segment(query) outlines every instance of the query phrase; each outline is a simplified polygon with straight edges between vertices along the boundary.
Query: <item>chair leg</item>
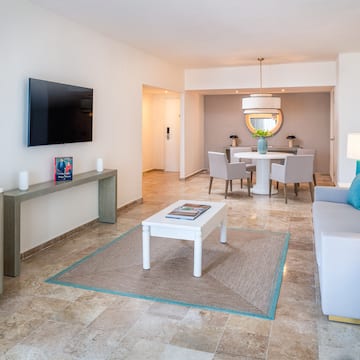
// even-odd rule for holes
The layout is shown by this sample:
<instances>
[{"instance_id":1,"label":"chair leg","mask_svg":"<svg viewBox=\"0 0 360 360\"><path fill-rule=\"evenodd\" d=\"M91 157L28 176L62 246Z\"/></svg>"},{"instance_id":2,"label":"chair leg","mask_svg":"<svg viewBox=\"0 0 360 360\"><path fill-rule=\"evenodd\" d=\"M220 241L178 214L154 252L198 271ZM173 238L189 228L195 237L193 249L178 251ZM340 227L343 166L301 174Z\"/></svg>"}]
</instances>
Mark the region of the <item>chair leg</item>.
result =
<instances>
[{"instance_id":1,"label":"chair leg","mask_svg":"<svg viewBox=\"0 0 360 360\"><path fill-rule=\"evenodd\" d=\"M213 178L214 177L210 177L209 190L208 192L210 195L212 186Z\"/></svg>"},{"instance_id":2,"label":"chair leg","mask_svg":"<svg viewBox=\"0 0 360 360\"><path fill-rule=\"evenodd\" d=\"M298 194L299 183L294 183L294 190L296 197Z\"/></svg>"},{"instance_id":3,"label":"chair leg","mask_svg":"<svg viewBox=\"0 0 360 360\"><path fill-rule=\"evenodd\" d=\"M247 178L247 182L248 194L249 198L251 195L250 190L251 186L251 182L250 178Z\"/></svg>"},{"instance_id":4,"label":"chair leg","mask_svg":"<svg viewBox=\"0 0 360 360\"><path fill-rule=\"evenodd\" d=\"M317 186L316 181L316 176L314 172L313 175L313 180L314 186Z\"/></svg>"},{"instance_id":5,"label":"chair leg","mask_svg":"<svg viewBox=\"0 0 360 360\"><path fill-rule=\"evenodd\" d=\"M232 193L232 180L230 180L230 190Z\"/></svg>"},{"instance_id":6,"label":"chair leg","mask_svg":"<svg viewBox=\"0 0 360 360\"><path fill-rule=\"evenodd\" d=\"M277 191L279 188L279 182L277 180L276 187Z\"/></svg>"},{"instance_id":7,"label":"chair leg","mask_svg":"<svg viewBox=\"0 0 360 360\"><path fill-rule=\"evenodd\" d=\"M288 184L284 183L284 190L285 204L287 204L287 185Z\"/></svg>"},{"instance_id":8,"label":"chair leg","mask_svg":"<svg viewBox=\"0 0 360 360\"><path fill-rule=\"evenodd\" d=\"M227 197L229 183L229 180L226 180L225 185L225 200Z\"/></svg>"},{"instance_id":9,"label":"chair leg","mask_svg":"<svg viewBox=\"0 0 360 360\"><path fill-rule=\"evenodd\" d=\"M272 179L270 179L269 182L269 197L271 197L272 185Z\"/></svg>"},{"instance_id":10,"label":"chair leg","mask_svg":"<svg viewBox=\"0 0 360 360\"><path fill-rule=\"evenodd\" d=\"M243 187L243 179L240 179L241 190Z\"/></svg>"},{"instance_id":11,"label":"chair leg","mask_svg":"<svg viewBox=\"0 0 360 360\"><path fill-rule=\"evenodd\" d=\"M309 184L309 188L312 202L314 202L314 196L313 185L310 181Z\"/></svg>"}]
</instances>

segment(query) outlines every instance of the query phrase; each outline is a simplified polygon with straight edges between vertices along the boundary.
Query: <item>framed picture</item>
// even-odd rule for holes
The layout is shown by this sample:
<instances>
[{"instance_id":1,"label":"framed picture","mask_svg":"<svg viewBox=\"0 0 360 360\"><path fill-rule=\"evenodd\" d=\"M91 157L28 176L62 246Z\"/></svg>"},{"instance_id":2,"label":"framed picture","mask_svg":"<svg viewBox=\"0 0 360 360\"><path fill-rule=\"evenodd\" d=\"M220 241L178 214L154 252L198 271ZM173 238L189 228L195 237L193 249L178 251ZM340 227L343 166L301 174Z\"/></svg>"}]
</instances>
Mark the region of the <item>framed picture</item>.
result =
<instances>
[{"instance_id":1,"label":"framed picture","mask_svg":"<svg viewBox=\"0 0 360 360\"><path fill-rule=\"evenodd\" d=\"M54 162L54 179L56 182L65 181L70 181L72 180L73 172L73 158L71 157L55 157Z\"/></svg>"}]
</instances>

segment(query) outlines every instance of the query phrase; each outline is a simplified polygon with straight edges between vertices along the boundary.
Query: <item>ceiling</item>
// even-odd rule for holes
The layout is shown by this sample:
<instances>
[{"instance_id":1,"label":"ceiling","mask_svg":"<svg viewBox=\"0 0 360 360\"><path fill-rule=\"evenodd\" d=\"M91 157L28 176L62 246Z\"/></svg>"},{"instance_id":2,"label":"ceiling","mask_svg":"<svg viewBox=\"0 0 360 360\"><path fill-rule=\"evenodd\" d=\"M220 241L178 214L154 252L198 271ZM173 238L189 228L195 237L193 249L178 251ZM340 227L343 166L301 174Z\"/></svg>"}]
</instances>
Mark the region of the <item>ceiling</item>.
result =
<instances>
[{"instance_id":1,"label":"ceiling","mask_svg":"<svg viewBox=\"0 0 360 360\"><path fill-rule=\"evenodd\" d=\"M275 64L299 62L335 61L339 53L360 52L360 0L171 0L30 0L31 2L93 29L105 35L185 68L198 68L251 65L256 64L259 56L265 57L264 64Z\"/></svg>"}]
</instances>

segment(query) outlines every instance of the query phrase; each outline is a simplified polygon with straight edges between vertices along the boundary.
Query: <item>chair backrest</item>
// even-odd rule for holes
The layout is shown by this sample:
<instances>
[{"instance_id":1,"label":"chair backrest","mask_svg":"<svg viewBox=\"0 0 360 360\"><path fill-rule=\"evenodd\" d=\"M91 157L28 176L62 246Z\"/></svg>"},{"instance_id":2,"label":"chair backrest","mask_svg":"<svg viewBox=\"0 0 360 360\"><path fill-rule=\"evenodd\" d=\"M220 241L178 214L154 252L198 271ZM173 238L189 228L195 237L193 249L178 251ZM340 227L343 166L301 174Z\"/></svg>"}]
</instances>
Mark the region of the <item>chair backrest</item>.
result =
<instances>
[{"instance_id":1,"label":"chair backrest","mask_svg":"<svg viewBox=\"0 0 360 360\"><path fill-rule=\"evenodd\" d=\"M316 150L311 148L298 148L297 151L297 155L314 155L313 173L314 171L315 173L316 166L317 168L316 161Z\"/></svg>"},{"instance_id":2,"label":"chair backrest","mask_svg":"<svg viewBox=\"0 0 360 360\"><path fill-rule=\"evenodd\" d=\"M297 155L295 156L287 156L284 164L285 168L285 182L288 183L295 182L293 183L302 182L313 182L314 155Z\"/></svg>"},{"instance_id":3,"label":"chair backrest","mask_svg":"<svg viewBox=\"0 0 360 360\"><path fill-rule=\"evenodd\" d=\"M305 148L298 148L297 151L297 155L314 155L315 157L316 151L315 149Z\"/></svg>"},{"instance_id":4,"label":"chair backrest","mask_svg":"<svg viewBox=\"0 0 360 360\"><path fill-rule=\"evenodd\" d=\"M230 161L231 163L235 162L239 162L240 160L239 158L235 158L234 155L235 153L244 152L251 152L252 150L251 146L247 147L241 146L243 147L230 147ZM249 159L241 159L241 161L247 163L251 163L251 160Z\"/></svg>"},{"instance_id":5,"label":"chair backrest","mask_svg":"<svg viewBox=\"0 0 360 360\"><path fill-rule=\"evenodd\" d=\"M209 168L210 176L220 178L222 178L226 179L227 177L227 164L228 162L225 153L208 151L208 155L209 163Z\"/></svg>"}]
</instances>

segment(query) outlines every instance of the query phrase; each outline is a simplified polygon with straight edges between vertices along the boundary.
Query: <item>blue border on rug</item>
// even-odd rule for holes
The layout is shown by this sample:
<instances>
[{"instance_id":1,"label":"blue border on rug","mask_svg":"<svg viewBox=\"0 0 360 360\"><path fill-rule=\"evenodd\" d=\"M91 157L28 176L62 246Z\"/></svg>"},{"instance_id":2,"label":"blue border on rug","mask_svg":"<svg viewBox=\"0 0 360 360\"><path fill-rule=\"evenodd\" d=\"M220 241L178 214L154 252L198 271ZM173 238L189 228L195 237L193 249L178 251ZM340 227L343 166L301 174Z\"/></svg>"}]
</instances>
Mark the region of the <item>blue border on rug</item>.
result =
<instances>
[{"instance_id":1,"label":"blue border on rug","mask_svg":"<svg viewBox=\"0 0 360 360\"><path fill-rule=\"evenodd\" d=\"M139 224L100 248L71 265L48 279L44 281L50 284L54 284L76 288L115 295L147 300L164 303L185 306L232 314L241 315L270 320L274 320L275 316L277 303L279 298L283 275L283 270L287 255L290 233L270 232L276 234L281 234L285 236L283 249L277 270L275 286L269 311L267 315L256 314L243 311L239 311L211 306L190 303L178 301L131 293L124 292L102 288L86 286L84 285L61 281L57 280L60 276L76 267L90 258L102 252L115 243L121 240L125 236L142 225ZM263 230L252 230L232 227L233 229L256 232L266 232Z\"/></svg>"}]
</instances>

